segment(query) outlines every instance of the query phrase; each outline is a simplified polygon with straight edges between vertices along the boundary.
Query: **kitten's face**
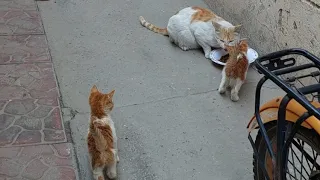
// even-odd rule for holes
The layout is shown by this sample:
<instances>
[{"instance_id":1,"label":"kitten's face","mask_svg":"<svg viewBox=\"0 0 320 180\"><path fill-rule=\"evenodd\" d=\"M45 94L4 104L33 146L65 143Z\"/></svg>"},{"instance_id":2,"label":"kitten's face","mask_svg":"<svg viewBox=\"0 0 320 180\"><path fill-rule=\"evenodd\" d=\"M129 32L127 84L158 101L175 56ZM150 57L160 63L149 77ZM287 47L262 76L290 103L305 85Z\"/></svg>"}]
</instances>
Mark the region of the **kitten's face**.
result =
<instances>
[{"instance_id":1,"label":"kitten's face","mask_svg":"<svg viewBox=\"0 0 320 180\"><path fill-rule=\"evenodd\" d=\"M106 94L101 93L97 88L95 85L94 85L91 90L89 99L89 103L91 107L102 108L105 112L109 112L113 109L114 105L112 100L115 90L112 91Z\"/></svg>"}]
</instances>

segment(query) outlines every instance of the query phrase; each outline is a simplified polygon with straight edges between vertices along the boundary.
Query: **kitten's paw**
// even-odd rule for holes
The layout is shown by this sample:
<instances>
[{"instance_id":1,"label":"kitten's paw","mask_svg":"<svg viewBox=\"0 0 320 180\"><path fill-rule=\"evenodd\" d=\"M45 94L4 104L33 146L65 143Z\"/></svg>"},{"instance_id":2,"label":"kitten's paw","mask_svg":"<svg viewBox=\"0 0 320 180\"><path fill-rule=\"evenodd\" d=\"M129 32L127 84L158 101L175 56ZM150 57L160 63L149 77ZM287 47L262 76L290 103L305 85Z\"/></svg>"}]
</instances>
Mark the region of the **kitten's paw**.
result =
<instances>
[{"instance_id":1,"label":"kitten's paw","mask_svg":"<svg viewBox=\"0 0 320 180\"><path fill-rule=\"evenodd\" d=\"M226 91L226 89L224 88L219 88L218 91L220 94L224 94Z\"/></svg>"},{"instance_id":2,"label":"kitten's paw","mask_svg":"<svg viewBox=\"0 0 320 180\"><path fill-rule=\"evenodd\" d=\"M97 180L105 180L103 176L99 176Z\"/></svg>"},{"instance_id":3,"label":"kitten's paw","mask_svg":"<svg viewBox=\"0 0 320 180\"><path fill-rule=\"evenodd\" d=\"M117 177L117 173L113 171L108 171L107 174L108 178L111 179L115 179Z\"/></svg>"},{"instance_id":4,"label":"kitten's paw","mask_svg":"<svg viewBox=\"0 0 320 180\"><path fill-rule=\"evenodd\" d=\"M210 53L206 53L205 56L205 58L209 59L210 57Z\"/></svg>"},{"instance_id":5,"label":"kitten's paw","mask_svg":"<svg viewBox=\"0 0 320 180\"><path fill-rule=\"evenodd\" d=\"M239 100L239 96L236 94L231 94L231 100L235 102L237 102Z\"/></svg>"}]
</instances>

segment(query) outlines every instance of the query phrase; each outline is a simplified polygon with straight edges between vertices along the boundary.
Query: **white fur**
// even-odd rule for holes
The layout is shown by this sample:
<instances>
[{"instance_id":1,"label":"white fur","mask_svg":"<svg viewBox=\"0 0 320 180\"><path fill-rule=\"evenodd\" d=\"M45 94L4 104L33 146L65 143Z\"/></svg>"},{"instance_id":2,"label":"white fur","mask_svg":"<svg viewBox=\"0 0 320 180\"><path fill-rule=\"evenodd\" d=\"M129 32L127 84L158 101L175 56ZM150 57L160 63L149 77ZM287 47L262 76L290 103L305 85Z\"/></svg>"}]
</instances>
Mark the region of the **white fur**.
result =
<instances>
[{"instance_id":1,"label":"white fur","mask_svg":"<svg viewBox=\"0 0 320 180\"><path fill-rule=\"evenodd\" d=\"M198 21L191 23L192 15L197 11L189 7L181 10L175 15L170 18L168 22L167 28L169 36L170 41L173 42L180 47L184 51L192 49L196 49L202 47L206 58L208 58L211 51L211 47L218 48L224 48L224 44L217 40L217 36L216 31L214 26L213 26L211 21L205 22L200 22ZM221 18L218 23L224 27L233 27L233 25L226 21Z\"/></svg>"},{"instance_id":2,"label":"white fur","mask_svg":"<svg viewBox=\"0 0 320 180\"><path fill-rule=\"evenodd\" d=\"M93 176L95 180L99 180L97 179L101 176L104 177L103 172L103 167L98 167L94 169L93 172Z\"/></svg>"},{"instance_id":3,"label":"white fur","mask_svg":"<svg viewBox=\"0 0 320 180\"><path fill-rule=\"evenodd\" d=\"M230 97L232 101L236 101L235 102L239 100L239 92L241 87L244 82L239 78L235 79L233 78L227 77L225 72L225 68L224 66L222 73L222 77L220 85L218 90L220 94L226 93L225 92L228 87L232 88L231 89L231 97ZM246 78L246 73L245 76Z\"/></svg>"}]
</instances>

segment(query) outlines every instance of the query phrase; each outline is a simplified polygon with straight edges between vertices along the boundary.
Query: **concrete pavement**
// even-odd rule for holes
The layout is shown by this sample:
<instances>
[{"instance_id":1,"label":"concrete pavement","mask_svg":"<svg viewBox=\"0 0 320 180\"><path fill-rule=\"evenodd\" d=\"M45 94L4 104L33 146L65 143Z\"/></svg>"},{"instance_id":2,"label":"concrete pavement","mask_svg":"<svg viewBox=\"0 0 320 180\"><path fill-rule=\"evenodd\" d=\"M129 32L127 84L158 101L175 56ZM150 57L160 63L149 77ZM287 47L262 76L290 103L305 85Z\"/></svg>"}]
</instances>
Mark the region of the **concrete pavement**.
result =
<instances>
[{"instance_id":1,"label":"concrete pavement","mask_svg":"<svg viewBox=\"0 0 320 180\"><path fill-rule=\"evenodd\" d=\"M201 0L165 0L161 1L149 0L97 0L93 1L83 0L54 0L47 2L38 2L49 44L62 98L64 120L70 123L72 136L77 156L80 179L86 180L91 178L85 141L88 125L89 110L88 101L88 93L94 83L105 92L115 89L115 108L112 115L116 125L120 148L119 179L130 180L142 179L151 180L188 179L243 180L252 179L252 149L248 142L246 127L248 121L253 113L254 95L258 74L251 69L249 73L247 82L242 88L239 102L235 103L231 102L229 95L221 96L217 91L220 81L221 68L213 66L200 50L184 52L169 42L168 38L154 33L144 28L139 24L138 18L141 14L149 21L159 26L165 27L169 17L181 8L194 5L201 6L206 6ZM265 95L272 96L272 92Z\"/></svg>"}]
</instances>

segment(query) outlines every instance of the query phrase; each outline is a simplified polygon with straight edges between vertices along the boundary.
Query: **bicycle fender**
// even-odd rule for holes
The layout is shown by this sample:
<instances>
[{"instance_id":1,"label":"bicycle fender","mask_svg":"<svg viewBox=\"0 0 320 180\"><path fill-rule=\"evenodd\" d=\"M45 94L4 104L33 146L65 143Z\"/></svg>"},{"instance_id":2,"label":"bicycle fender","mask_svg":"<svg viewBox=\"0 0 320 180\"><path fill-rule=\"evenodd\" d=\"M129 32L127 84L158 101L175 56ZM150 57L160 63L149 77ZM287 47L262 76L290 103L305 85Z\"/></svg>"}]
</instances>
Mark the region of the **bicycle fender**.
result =
<instances>
[{"instance_id":1,"label":"bicycle fender","mask_svg":"<svg viewBox=\"0 0 320 180\"><path fill-rule=\"evenodd\" d=\"M277 97L273 99L262 105L259 111L263 124L265 124L269 122L278 120L278 115L279 107L283 97ZM293 99L288 103L288 104L286 108L286 120L295 123L298 119L301 116L307 111L303 106ZM302 126L309 129L313 129L320 134L320 121L316 118L313 115L306 120L302 123ZM249 133L254 129L260 128L259 127L255 115L254 115L248 124L247 128ZM317 108L319 108L320 107L320 103L315 101L310 103Z\"/></svg>"}]
</instances>

